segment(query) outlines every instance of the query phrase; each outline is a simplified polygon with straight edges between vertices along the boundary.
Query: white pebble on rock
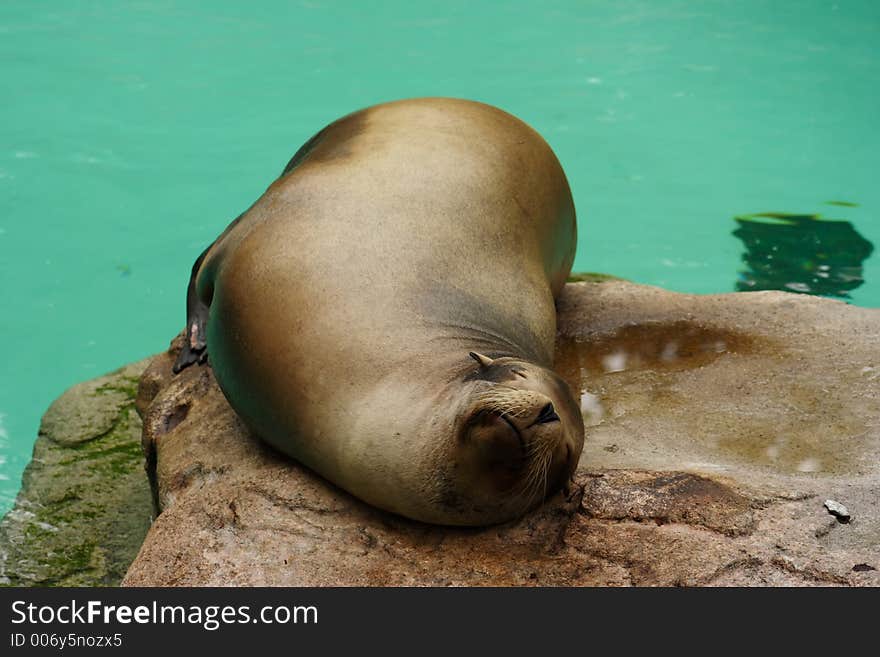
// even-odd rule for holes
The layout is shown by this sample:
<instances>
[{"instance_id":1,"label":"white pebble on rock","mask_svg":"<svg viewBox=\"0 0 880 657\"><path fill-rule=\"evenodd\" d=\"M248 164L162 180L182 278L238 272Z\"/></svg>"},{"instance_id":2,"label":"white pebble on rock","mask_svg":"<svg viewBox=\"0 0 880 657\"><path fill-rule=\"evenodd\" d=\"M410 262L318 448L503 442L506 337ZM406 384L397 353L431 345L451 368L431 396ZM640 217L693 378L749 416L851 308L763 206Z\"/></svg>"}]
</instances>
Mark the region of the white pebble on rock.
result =
<instances>
[{"instance_id":1,"label":"white pebble on rock","mask_svg":"<svg viewBox=\"0 0 880 657\"><path fill-rule=\"evenodd\" d=\"M851 517L846 507L838 502L829 499L824 502L824 505L829 512L843 522L848 521Z\"/></svg>"}]
</instances>

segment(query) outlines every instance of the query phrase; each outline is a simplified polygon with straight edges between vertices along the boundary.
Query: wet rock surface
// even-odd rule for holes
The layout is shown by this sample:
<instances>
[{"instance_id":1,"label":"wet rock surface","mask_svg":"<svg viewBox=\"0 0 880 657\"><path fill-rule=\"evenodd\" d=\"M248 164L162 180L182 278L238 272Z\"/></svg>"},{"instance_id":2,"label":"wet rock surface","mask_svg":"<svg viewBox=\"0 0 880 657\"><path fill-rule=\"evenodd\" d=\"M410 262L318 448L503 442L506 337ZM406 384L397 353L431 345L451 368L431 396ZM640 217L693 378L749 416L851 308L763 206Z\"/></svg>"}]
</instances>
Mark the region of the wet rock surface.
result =
<instances>
[{"instance_id":1,"label":"wet rock surface","mask_svg":"<svg viewBox=\"0 0 880 657\"><path fill-rule=\"evenodd\" d=\"M12 509L0 520L0 585L23 586L89 586L118 584L137 553L148 530L153 509L150 487L145 473L141 442L142 426L134 404L139 378L148 363L149 359L126 366L110 374L74 386L55 401L43 416L32 460L24 473L23 486Z\"/></svg>"},{"instance_id":2,"label":"wet rock surface","mask_svg":"<svg viewBox=\"0 0 880 657\"><path fill-rule=\"evenodd\" d=\"M253 438L228 406L208 367L191 368L172 377L173 352L157 357L143 374L137 404L144 417L144 447L161 511L123 584L143 585L880 585L880 310L858 308L830 300L773 292L694 297L615 280L569 284L559 303L558 369L583 399L588 439L573 488L515 523L480 529L454 529L422 525L371 508ZM842 524L823 505L829 498L847 507L852 521Z\"/></svg>"}]
</instances>

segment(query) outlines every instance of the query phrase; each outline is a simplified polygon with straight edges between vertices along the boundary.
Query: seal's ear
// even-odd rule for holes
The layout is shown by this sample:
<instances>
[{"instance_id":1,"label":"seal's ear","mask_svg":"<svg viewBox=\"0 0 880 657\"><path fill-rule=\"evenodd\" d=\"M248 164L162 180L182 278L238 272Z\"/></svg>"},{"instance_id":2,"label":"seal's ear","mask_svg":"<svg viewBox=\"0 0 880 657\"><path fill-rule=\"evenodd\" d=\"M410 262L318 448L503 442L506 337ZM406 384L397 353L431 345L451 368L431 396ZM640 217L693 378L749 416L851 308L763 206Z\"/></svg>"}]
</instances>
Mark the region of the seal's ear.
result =
<instances>
[{"instance_id":1,"label":"seal's ear","mask_svg":"<svg viewBox=\"0 0 880 657\"><path fill-rule=\"evenodd\" d=\"M487 368L492 365L493 359L481 354L474 352L469 352L469 356L479 363L483 368Z\"/></svg>"}]
</instances>

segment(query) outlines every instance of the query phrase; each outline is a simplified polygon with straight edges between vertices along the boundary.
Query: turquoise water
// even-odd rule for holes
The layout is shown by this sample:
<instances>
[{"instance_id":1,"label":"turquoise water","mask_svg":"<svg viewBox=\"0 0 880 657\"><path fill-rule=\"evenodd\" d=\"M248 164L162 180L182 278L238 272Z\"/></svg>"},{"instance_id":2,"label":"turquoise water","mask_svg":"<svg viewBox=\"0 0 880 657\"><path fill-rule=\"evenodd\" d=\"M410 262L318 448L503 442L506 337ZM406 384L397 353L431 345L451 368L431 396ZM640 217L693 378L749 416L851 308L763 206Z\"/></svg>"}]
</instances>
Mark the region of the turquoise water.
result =
<instances>
[{"instance_id":1,"label":"turquoise water","mask_svg":"<svg viewBox=\"0 0 880 657\"><path fill-rule=\"evenodd\" d=\"M0 7L0 61L4 91L0 114L0 353L5 371L0 384L0 511L11 505L44 408L68 386L163 349L183 324L185 286L193 258L276 177L299 144L330 120L357 108L395 98L426 95L469 97L498 105L528 121L550 141L567 171L579 213L580 239L576 269L607 272L680 291L724 292L736 289L745 249L733 217L771 212L844 220L866 241L880 246L880 186L877 179L880 138L880 3L795 1L681 2L358 2L49 2L6 0ZM880 307L880 257L875 251L864 263L851 302Z\"/></svg>"}]
</instances>

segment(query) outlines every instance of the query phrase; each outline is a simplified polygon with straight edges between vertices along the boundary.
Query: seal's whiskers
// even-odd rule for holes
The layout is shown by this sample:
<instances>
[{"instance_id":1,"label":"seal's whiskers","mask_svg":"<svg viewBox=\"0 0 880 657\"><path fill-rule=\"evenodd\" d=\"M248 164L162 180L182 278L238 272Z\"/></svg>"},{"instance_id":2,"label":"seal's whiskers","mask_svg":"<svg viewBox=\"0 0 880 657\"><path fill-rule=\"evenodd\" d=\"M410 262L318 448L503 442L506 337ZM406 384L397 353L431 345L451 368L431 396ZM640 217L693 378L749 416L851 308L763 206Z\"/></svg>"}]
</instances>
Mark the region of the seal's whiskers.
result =
<instances>
[{"instance_id":1,"label":"seal's whiskers","mask_svg":"<svg viewBox=\"0 0 880 657\"><path fill-rule=\"evenodd\" d=\"M546 496L549 472L552 462L553 446L553 439L538 439L531 444L527 452L528 468L518 492L514 495L521 503L523 510L529 508L536 499L542 499Z\"/></svg>"},{"instance_id":2,"label":"seal's whiskers","mask_svg":"<svg viewBox=\"0 0 880 657\"><path fill-rule=\"evenodd\" d=\"M479 395L477 399L478 403L487 410L496 412L511 417L524 417L534 409L537 394L505 386L496 386L489 390Z\"/></svg>"}]
</instances>

